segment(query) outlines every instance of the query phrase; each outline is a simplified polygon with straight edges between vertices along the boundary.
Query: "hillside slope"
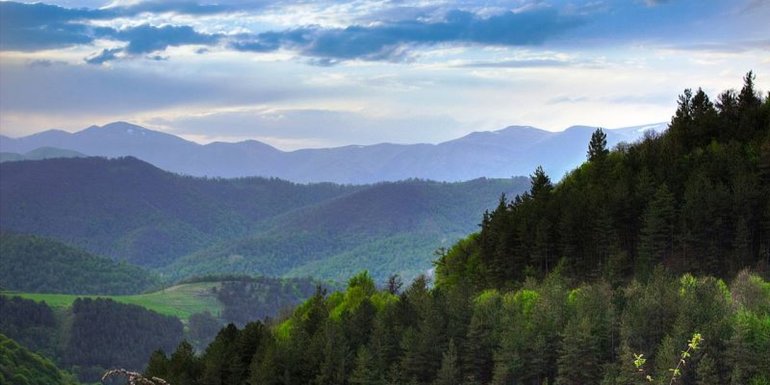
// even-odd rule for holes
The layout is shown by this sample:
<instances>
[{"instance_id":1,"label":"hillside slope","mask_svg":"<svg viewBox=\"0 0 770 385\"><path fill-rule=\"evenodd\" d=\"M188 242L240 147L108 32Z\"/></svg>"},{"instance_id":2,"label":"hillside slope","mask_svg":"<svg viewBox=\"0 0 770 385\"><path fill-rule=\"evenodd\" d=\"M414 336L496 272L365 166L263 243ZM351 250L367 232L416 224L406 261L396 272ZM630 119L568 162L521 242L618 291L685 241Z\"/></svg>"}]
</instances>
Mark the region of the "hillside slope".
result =
<instances>
[{"instance_id":1,"label":"hillside slope","mask_svg":"<svg viewBox=\"0 0 770 385\"><path fill-rule=\"evenodd\" d=\"M483 211L492 207L502 193L510 194L520 192L526 184L526 177L503 180L482 179L461 183L444 183L414 180L395 183L383 183L315 205L297 209L269 220L264 229L255 235L215 246L182 258L163 271L167 274L201 274L215 269L221 272L247 272L252 274L306 276L343 281L362 269L368 269L380 283L390 274L397 273L409 279L430 269L435 250L449 245L461 236L477 229L477 224L471 213Z\"/></svg>"},{"instance_id":2,"label":"hillside slope","mask_svg":"<svg viewBox=\"0 0 770 385\"><path fill-rule=\"evenodd\" d=\"M272 179L254 178L228 180L192 178L169 173L134 158L125 158L109 160L100 158L74 158L0 163L0 229L55 238L88 251L145 266L156 267L165 265L177 258L222 240L235 238L249 233L259 222L297 207L315 203L358 189L354 187L327 184L301 185Z\"/></svg>"},{"instance_id":3,"label":"hillside slope","mask_svg":"<svg viewBox=\"0 0 770 385\"><path fill-rule=\"evenodd\" d=\"M433 251L476 229L475 213L492 208L502 193L515 194L525 189L526 178L500 179L482 179L460 183L443 183L414 180L365 186L344 186L329 184L300 185L273 179L253 178L224 180L184 177L163 171L137 159L74 158L0 163L0 229L25 234L35 234L53 238L98 254L163 271L167 279L214 273L272 275L316 273L303 266L311 262L323 278L344 279L357 270L368 268L379 280L393 270L411 276L429 269Z\"/></svg>"},{"instance_id":4,"label":"hillside slope","mask_svg":"<svg viewBox=\"0 0 770 385\"><path fill-rule=\"evenodd\" d=\"M0 287L6 290L48 293L95 294L129 294L138 293L158 284L158 277L139 267L114 261L108 258L97 256L59 242L41 237L0 233L0 255L2 255L3 267L0 271Z\"/></svg>"},{"instance_id":5,"label":"hillside slope","mask_svg":"<svg viewBox=\"0 0 770 385\"><path fill-rule=\"evenodd\" d=\"M73 376L64 372L59 369L48 359L30 351L21 346L11 339L0 333L0 384L54 385L74 385L77 383Z\"/></svg>"}]
</instances>

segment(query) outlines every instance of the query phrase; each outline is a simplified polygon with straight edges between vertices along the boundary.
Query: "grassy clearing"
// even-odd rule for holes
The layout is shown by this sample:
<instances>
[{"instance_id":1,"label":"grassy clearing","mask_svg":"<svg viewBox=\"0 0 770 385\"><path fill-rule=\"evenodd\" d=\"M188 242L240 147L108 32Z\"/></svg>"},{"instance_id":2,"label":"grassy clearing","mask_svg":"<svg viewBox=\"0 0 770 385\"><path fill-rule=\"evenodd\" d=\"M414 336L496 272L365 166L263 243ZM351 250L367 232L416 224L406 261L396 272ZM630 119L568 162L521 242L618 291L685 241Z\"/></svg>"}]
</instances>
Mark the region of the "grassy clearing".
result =
<instances>
[{"instance_id":1,"label":"grassy clearing","mask_svg":"<svg viewBox=\"0 0 770 385\"><path fill-rule=\"evenodd\" d=\"M154 292L136 295L113 296L91 295L55 294L35 293L4 292L0 294L11 297L16 296L40 302L44 301L53 308L69 308L77 298L109 298L117 302L138 305L161 314L174 316L186 322L192 314L208 311L215 315L219 314L224 307L211 292L211 288L217 287L222 283L214 282L201 282L174 286Z\"/></svg>"}]
</instances>

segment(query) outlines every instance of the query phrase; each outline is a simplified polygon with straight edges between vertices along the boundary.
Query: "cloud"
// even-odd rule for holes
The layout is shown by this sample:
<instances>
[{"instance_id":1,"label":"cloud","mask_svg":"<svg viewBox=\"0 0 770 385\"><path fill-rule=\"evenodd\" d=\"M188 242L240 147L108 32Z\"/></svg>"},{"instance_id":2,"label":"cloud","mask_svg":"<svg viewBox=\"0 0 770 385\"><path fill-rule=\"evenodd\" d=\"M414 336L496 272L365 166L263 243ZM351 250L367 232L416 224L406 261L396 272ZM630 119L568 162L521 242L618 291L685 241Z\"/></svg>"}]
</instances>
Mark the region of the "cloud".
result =
<instances>
[{"instance_id":1,"label":"cloud","mask_svg":"<svg viewBox=\"0 0 770 385\"><path fill-rule=\"evenodd\" d=\"M343 28L308 27L279 32L266 32L245 40L236 42L231 45L234 49L245 51L268 52L283 48L297 51L304 55L321 59L321 63L352 59L371 60L402 61L409 57L409 47L423 45L452 44L474 44L498 46L515 46L538 45L553 37L579 26L582 22L579 18L561 14L553 8L541 8L522 12L509 11L488 17L481 17L471 12L458 10L451 11L440 21L406 20L371 26L356 25Z\"/></svg>"},{"instance_id":2,"label":"cloud","mask_svg":"<svg viewBox=\"0 0 770 385\"><path fill-rule=\"evenodd\" d=\"M170 26L156 27L145 24L140 26L107 33L105 35L119 41L127 41L129 44L125 47L125 52L132 55L164 50L170 46L193 45L203 45L214 44L219 40L220 36L198 33L190 26Z\"/></svg>"},{"instance_id":3,"label":"cloud","mask_svg":"<svg viewBox=\"0 0 770 385\"><path fill-rule=\"evenodd\" d=\"M232 50L264 53L282 50L293 52L314 65L327 66L350 60L405 62L414 60L424 48L468 46L507 47L548 45L557 47L562 46L613 45L634 43L707 44L735 40L735 30L718 23L715 28L703 29L717 16L737 7L714 1L637 0L626 2L591 1L492 0L482 3L470 0L419 1L325 0L314 2L299 0L257 1L226 0L204 4L189 0L114 1L110 6L96 9L74 8L46 4L0 1L0 50L34 51L94 44L98 38L117 42L109 51L96 52L87 62L98 63L163 51L169 47L187 45L222 45ZM478 66L518 68L532 66L560 66L554 62L512 62L483 63ZM743 0L758 10L757 23L768 10L757 0ZM754 31L741 39L764 39ZM742 23L741 28L756 31L750 23ZM88 2L67 1L66 4L93 4ZM130 25L126 29L115 25Z\"/></svg>"},{"instance_id":4,"label":"cloud","mask_svg":"<svg viewBox=\"0 0 770 385\"><path fill-rule=\"evenodd\" d=\"M288 95L299 96L306 95L311 92L293 84L282 84L277 80L273 81L266 75L250 74L249 81L237 82L244 78L230 77L231 81L224 82L214 75L184 76L177 71L178 66L172 62L159 62L147 67L118 64L112 68L84 65L56 65L48 67L30 67L23 61L16 62L9 60L0 65L0 76L2 83L0 90L0 114L40 112L65 115L74 119L80 114L108 114L127 118L140 111L174 108L181 105L227 105L235 103L262 103L284 99ZM248 86L257 81L261 86L255 89ZM108 56L110 52L97 54Z\"/></svg>"},{"instance_id":5,"label":"cloud","mask_svg":"<svg viewBox=\"0 0 770 385\"><path fill-rule=\"evenodd\" d=\"M170 46L176 46L190 44L212 44L218 42L219 36L199 33L189 26L175 26L169 25L158 27L145 24L135 27L117 30L109 27L92 27L89 22L95 20L102 20L135 15L144 12L183 12L196 14L218 12L224 12L225 8L213 5L199 5L189 2L157 2L153 1L125 7L98 9L73 9L39 3L27 4L12 2L0 2L0 49L7 50L35 51L40 49L59 48L91 44L96 38L107 38L129 43L124 52L130 55L163 50ZM117 51L113 51L110 60L114 59Z\"/></svg>"},{"instance_id":6,"label":"cloud","mask_svg":"<svg viewBox=\"0 0 770 385\"><path fill-rule=\"evenodd\" d=\"M719 42L692 44L684 44L670 47L669 50L674 50L716 53L724 53L728 54L741 53L749 51L766 51L770 50L770 39L765 39L763 40L749 40L741 41Z\"/></svg>"},{"instance_id":7,"label":"cloud","mask_svg":"<svg viewBox=\"0 0 770 385\"><path fill-rule=\"evenodd\" d=\"M94 12L89 10L69 9L40 3L30 4L24 4L12 2L0 2L0 50L24 50L29 51L91 43L94 39L89 32L89 27L81 22L94 17Z\"/></svg>"},{"instance_id":8,"label":"cloud","mask_svg":"<svg viewBox=\"0 0 770 385\"><path fill-rule=\"evenodd\" d=\"M66 65L66 62L61 61L57 61L45 59L37 59L35 60L31 60L26 63L27 66L32 68L36 67L47 68L45 67L50 67L56 65Z\"/></svg>"},{"instance_id":9,"label":"cloud","mask_svg":"<svg viewBox=\"0 0 770 385\"><path fill-rule=\"evenodd\" d=\"M144 13L165 13L170 12L191 15L206 15L224 13L235 11L237 8L220 4L201 4L191 1L145 1L125 6L119 6L106 8L107 11L119 16L129 16Z\"/></svg>"},{"instance_id":10,"label":"cloud","mask_svg":"<svg viewBox=\"0 0 770 385\"><path fill-rule=\"evenodd\" d=\"M572 65L573 63L568 61L552 59L526 59L522 60L513 60L491 61L484 61L467 63L459 65L456 67L465 68L543 68L566 67Z\"/></svg>"},{"instance_id":11,"label":"cloud","mask_svg":"<svg viewBox=\"0 0 770 385\"><path fill-rule=\"evenodd\" d=\"M85 62L89 64L95 64L97 65L102 64L108 61L116 60L118 53L122 52L122 48L117 48L115 49L104 49L99 53L84 59Z\"/></svg>"}]
</instances>

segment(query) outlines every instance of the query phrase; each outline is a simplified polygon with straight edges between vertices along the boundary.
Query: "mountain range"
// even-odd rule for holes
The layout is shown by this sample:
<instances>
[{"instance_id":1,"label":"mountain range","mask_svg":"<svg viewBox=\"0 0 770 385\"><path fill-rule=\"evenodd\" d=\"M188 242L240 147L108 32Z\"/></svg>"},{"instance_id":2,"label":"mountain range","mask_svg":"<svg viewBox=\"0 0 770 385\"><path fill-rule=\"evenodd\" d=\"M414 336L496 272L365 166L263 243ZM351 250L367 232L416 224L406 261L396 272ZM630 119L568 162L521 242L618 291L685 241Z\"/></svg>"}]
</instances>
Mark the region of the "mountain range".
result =
<instances>
[{"instance_id":1,"label":"mountain range","mask_svg":"<svg viewBox=\"0 0 770 385\"><path fill-rule=\"evenodd\" d=\"M19 138L0 136L0 159L9 160L28 159L22 154L42 148L55 148L87 155L109 157L132 156L148 162L162 169L186 175L230 178L249 176L275 177L295 182L329 182L349 184L362 184L418 178L440 181L463 181L481 177L500 178L530 174L540 164L555 180L585 159L587 144L595 127L573 126L561 132L551 132L527 126L513 126L496 131L475 132L460 138L437 144L398 144L354 145L331 148L282 151L264 143L252 140L234 143L216 142L203 145L171 135L124 122L116 122L101 126L93 126L74 133L57 130L51 130ZM640 138L646 130L664 131L666 123L605 130L609 147L623 141L632 142Z\"/></svg>"},{"instance_id":2,"label":"mountain range","mask_svg":"<svg viewBox=\"0 0 770 385\"><path fill-rule=\"evenodd\" d=\"M132 157L110 159L88 157L0 163L0 231L48 237L96 254L146 267L171 280L216 273L253 274L276 276L313 276L326 279L344 280L365 268L381 281L391 273L400 273L406 279L430 269L434 251L477 229L481 212L495 207L502 193L512 196L529 188L529 178L483 179L455 183L412 180L365 185L303 184L257 177L229 179L179 176Z\"/></svg>"}]
</instances>

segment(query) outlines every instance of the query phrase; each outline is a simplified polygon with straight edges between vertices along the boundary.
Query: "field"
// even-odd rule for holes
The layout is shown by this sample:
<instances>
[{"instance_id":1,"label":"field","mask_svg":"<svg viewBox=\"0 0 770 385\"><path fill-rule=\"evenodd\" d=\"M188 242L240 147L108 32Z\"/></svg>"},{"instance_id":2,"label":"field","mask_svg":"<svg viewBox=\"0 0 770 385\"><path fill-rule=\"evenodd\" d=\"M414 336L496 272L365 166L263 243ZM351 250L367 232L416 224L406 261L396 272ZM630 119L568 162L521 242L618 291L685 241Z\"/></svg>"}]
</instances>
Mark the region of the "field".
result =
<instances>
[{"instance_id":1,"label":"field","mask_svg":"<svg viewBox=\"0 0 770 385\"><path fill-rule=\"evenodd\" d=\"M220 286L219 282L202 282L198 283L183 284L174 286L154 292L136 295L114 296L88 295L56 294L34 293L4 292L0 294L11 297L16 296L40 302L44 301L53 308L69 308L77 298L109 298L117 302L138 305L161 314L174 316L186 322L192 314L208 311L215 315L220 313L223 306L211 291L211 288Z\"/></svg>"}]
</instances>

